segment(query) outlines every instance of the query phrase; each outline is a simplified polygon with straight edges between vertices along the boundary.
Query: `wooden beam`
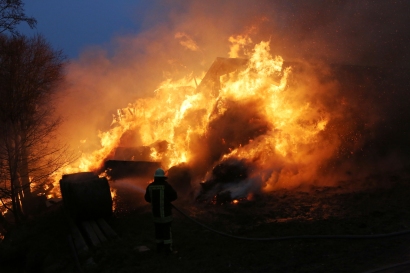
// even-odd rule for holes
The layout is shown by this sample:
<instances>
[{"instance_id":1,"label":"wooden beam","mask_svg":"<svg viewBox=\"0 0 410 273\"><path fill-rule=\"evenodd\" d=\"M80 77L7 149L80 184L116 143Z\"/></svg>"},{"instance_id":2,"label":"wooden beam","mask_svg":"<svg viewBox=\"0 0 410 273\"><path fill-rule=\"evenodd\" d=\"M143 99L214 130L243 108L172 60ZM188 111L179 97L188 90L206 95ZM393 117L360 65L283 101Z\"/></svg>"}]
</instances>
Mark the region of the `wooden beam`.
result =
<instances>
[{"instance_id":1,"label":"wooden beam","mask_svg":"<svg viewBox=\"0 0 410 273\"><path fill-rule=\"evenodd\" d=\"M70 227L70 231L72 236L72 240L75 247L79 256L82 256L88 253L89 249L86 242L77 226L77 224L76 226L69 216L67 219Z\"/></svg>"},{"instance_id":2,"label":"wooden beam","mask_svg":"<svg viewBox=\"0 0 410 273\"><path fill-rule=\"evenodd\" d=\"M100 241L100 242L104 242L108 240L107 239L104 235L100 228L95 221L90 221L90 224L93 230L97 236Z\"/></svg>"},{"instance_id":3,"label":"wooden beam","mask_svg":"<svg viewBox=\"0 0 410 273\"><path fill-rule=\"evenodd\" d=\"M83 227L85 232L87 236L90 240L92 245L94 246L98 246L101 243L97 235L91 225L90 221L83 221L85 222L81 222L82 227Z\"/></svg>"},{"instance_id":4,"label":"wooden beam","mask_svg":"<svg viewBox=\"0 0 410 273\"><path fill-rule=\"evenodd\" d=\"M117 239L120 237L117 234L108 224L103 218L100 218L96 220L96 221L98 225L106 236L111 239Z\"/></svg>"}]
</instances>

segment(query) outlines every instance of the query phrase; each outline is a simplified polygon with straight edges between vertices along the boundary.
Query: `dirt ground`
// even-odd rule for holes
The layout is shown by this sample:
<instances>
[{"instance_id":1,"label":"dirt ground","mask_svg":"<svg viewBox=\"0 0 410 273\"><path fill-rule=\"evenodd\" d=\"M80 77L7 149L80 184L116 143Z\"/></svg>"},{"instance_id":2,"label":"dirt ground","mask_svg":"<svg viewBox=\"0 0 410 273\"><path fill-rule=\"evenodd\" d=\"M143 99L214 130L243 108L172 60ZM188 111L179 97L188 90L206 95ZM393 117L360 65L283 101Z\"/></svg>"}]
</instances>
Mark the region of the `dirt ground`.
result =
<instances>
[{"instance_id":1,"label":"dirt ground","mask_svg":"<svg viewBox=\"0 0 410 273\"><path fill-rule=\"evenodd\" d=\"M273 272L410 272L410 264L379 271L373 270L410 261L410 234L368 239L318 239L312 238L271 241L242 240L220 235L192 221L174 210L173 235L174 247L179 252L175 255L158 254L154 249L153 226L150 216L150 207L143 201L141 193L128 191L117 191L119 198L114 217L108 221L121 238L92 249L87 257L80 257L81 269L85 272ZM410 180L407 175L387 174L368 178L358 181L347 181L336 187L308 187L289 190L277 190L269 194L256 196L251 200L233 204L215 205L178 200L174 205L196 220L215 230L236 236L250 238L269 238L304 235L369 235L391 233L410 229ZM0 245L0 272L78 272L67 238L69 231L60 205L53 210L15 229ZM141 246L148 247L149 251L140 251Z\"/></svg>"}]
</instances>

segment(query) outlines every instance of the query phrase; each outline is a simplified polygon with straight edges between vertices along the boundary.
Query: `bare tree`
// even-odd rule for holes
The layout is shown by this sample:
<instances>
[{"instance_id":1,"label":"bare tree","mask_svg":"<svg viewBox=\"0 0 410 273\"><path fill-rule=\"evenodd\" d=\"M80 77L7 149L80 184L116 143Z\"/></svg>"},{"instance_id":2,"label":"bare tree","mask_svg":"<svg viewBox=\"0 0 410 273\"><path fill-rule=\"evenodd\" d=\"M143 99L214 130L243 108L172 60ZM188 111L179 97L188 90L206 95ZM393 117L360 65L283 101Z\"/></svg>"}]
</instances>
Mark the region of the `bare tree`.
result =
<instances>
[{"instance_id":1,"label":"bare tree","mask_svg":"<svg viewBox=\"0 0 410 273\"><path fill-rule=\"evenodd\" d=\"M24 8L24 3L20 0L0 0L0 33L7 32L7 31L14 35L18 35L18 31L16 31L16 26L21 22L25 22L31 27L29 28L34 28L37 22L33 17L29 17L25 15Z\"/></svg>"},{"instance_id":2,"label":"bare tree","mask_svg":"<svg viewBox=\"0 0 410 273\"><path fill-rule=\"evenodd\" d=\"M61 51L54 51L42 36L37 36L30 38L23 36L0 36L0 187L0 201L4 207L13 213L16 222L20 221L30 210L33 206L33 192L37 190L44 192L51 185L48 177L66 162L65 146L55 142L57 129L62 119L54 115L54 101L57 97L57 88L63 80L64 58Z\"/></svg>"}]
</instances>

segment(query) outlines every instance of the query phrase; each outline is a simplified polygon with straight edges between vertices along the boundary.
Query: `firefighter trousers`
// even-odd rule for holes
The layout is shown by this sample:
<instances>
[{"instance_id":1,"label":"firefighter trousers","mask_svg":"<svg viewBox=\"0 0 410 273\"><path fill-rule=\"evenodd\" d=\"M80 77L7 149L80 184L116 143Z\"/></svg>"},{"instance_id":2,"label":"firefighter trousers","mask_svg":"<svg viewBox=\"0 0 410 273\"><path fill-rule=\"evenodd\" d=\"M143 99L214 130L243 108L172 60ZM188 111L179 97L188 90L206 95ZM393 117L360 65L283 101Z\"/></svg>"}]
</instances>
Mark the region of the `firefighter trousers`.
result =
<instances>
[{"instance_id":1,"label":"firefighter trousers","mask_svg":"<svg viewBox=\"0 0 410 273\"><path fill-rule=\"evenodd\" d=\"M155 227L155 235L157 247L157 251L159 252L163 249L166 251L172 251L172 239L171 226L171 222L166 222L168 223L154 223Z\"/></svg>"}]
</instances>

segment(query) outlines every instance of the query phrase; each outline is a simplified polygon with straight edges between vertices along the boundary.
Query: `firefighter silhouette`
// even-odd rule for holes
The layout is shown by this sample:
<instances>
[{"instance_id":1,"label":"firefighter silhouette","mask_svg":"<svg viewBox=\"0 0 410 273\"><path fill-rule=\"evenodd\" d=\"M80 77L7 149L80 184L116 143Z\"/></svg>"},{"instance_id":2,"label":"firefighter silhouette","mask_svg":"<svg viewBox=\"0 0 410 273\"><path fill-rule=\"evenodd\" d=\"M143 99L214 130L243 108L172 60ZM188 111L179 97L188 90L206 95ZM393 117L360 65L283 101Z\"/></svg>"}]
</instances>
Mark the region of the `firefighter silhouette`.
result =
<instances>
[{"instance_id":1,"label":"firefighter silhouette","mask_svg":"<svg viewBox=\"0 0 410 273\"><path fill-rule=\"evenodd\" d=\"M167 182L167 178L163 169L160 168L155 171L154 176L154 181L148 185L146 189L145 198L147 202L151 203L153 218L155 229L155 236L157 248L158 253L165 249L165 251L171 253L173 252L172 246L172 242L171 225L173 219L172 216L172 207L171 202L177 199L177 194L171 185Z\"/></svg>"}]
</instances>

